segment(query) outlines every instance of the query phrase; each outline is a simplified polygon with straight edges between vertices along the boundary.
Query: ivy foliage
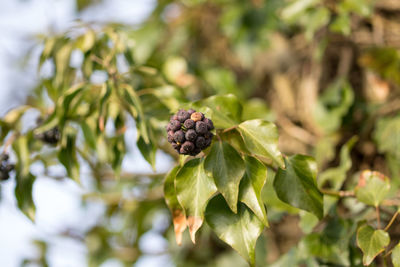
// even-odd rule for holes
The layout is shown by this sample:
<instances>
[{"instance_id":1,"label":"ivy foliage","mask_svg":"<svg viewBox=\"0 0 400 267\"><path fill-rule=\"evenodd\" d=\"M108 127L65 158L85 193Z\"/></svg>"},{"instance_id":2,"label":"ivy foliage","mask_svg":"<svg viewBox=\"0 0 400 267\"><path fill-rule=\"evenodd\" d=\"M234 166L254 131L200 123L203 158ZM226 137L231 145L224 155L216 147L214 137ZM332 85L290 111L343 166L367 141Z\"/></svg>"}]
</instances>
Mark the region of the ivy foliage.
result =
<instances>
[{"instance_id":1,"label":"ivy foliage","mask_svg":"<svg viewBox=\"0 0 400 267\"><path fill-rule=\"evenodd\" d=\"M84 187L86 169L94 186L84 199L101 199L107 206L105 217L111 222L115 218L124 226L114 231L106 223L97 225L85 233L90 265L98 266L110 258L117 258L128 265L134 263L144 254L140 246L141 238L153 229L154 213L169 208L174 234L167 230L161 234L169 240L174 236L181 249L173 247L177 264L222 264L223 257L211 262L213 256L229 255L237 265L243 263L227 247L233 248L252 266L264 266L268 257L275 257L272 266L353 266L368 265L387 260L390 253L394 265L399 266L399 244L391 244L391 227L398 215L398 199L395 195L399 188L398 147L399 115L385 109L383 102L375 95L374 101L358 97L353 75L340 69L335 77L313 76L332 71L323 64L330 39L338 35L350 38L354 17L368 19L374 10L371 1L344 0L330 5L312 0L288 1L231 1L159 1L149 19L137 27L113 24L103 26L82 24L58 35L50 35L41 40L42 48L38 66L39 82L24 104L9 111L0 119L0 135L3 148L15 157L15 196L18 208L34 222L36 209L32 191L38 176L34 167L40 165L45 170L42 175L51 176L52 166L63 166L65 176ZM191 108L201 112L213 121L215 127L212 145L195 157L178 155L168 143L165 130L169 117L180 109ZM362 50L356 70L382 72L382 78L397 82L393 69L398 69L396 51L391 50L372 58L376 50ZM157 151L169 155L173 162L169 173L131 174L123 168L133 147L137 147L139 153L156 172ZM283 253L273 256L268 242L287 218L296 218L296 224L289 227L300 233L293 238L296 246L277 249ZM386 159L387 164L378 171L364 170L363 166L374 167L373 157ZM286 36L298 35L302 38L292 52ZM285 42L289 57L274 47L274 40ZM267 106L265 88L280 87L272 93L274 100ZM300 79L299 92L294 98L288 87L295 87ZM78 9L86 8L91 1L78 1ZM352 150L365 150L366 157L357 156ZM297 108L297 97L307 103ZM135 133L136 140L129 139L129 131ZM394 62L383 71L384 62ZM296 57L304 49L308 54ZM289 150L281 140L289 141ZM190 247L188 236L196 247ZM273 59L278 53L283 59ZM317 89L324 80L321 92ZM295 76L291 82L287 74Z\"/></svg>"}]
</instances>

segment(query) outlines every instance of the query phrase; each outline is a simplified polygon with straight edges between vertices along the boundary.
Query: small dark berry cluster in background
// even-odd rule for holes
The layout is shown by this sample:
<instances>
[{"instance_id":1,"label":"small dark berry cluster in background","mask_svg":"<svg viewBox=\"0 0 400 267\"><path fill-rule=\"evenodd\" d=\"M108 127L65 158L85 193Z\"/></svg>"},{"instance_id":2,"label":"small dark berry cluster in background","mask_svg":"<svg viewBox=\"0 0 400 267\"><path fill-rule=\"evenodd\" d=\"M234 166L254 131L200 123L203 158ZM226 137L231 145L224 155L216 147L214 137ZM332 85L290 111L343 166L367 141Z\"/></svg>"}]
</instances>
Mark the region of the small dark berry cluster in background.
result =
<instances>
[{"instance_id":1,"label":"small dark berry cluster in background","mask_svg":"<svg viewBox=\"0 0 400 267\"><path fill-rule=\"evenodd\" d=\"M14 170L15 167L14 164L10 164L9 162L9 158L8 154L1 154L0 157L0 181L4 181L9 179L9 173Z\"/></svg>"},{"instance_id":2,"label":"small dark berry cluster in background","mask_svg":"<svg viewBox=\"0 0 400 267\"><path fill-rule=\"evenodd\" d=\"M60 131L59 131L58 127L55 127L45 132L36 135L36 138L46 143L51 145L55 145L60 141L61 135Z\"/></svg>"},{"instance_id":3,"label":"small dark berry cluster in background","mask_svg":"<svg viewBox=\"0 0 400 267\"><path fill-rule=\"evenodd\" d=\"M168 135L168 142L172 144L173 148L180 154L195 156L210 145L213 137L213 135L210 131L214 128L212 121L204 116L204 114L191 109L187 111L182 109L172 116L169 123L166 128Z\"/></svg>"}]
</instances>

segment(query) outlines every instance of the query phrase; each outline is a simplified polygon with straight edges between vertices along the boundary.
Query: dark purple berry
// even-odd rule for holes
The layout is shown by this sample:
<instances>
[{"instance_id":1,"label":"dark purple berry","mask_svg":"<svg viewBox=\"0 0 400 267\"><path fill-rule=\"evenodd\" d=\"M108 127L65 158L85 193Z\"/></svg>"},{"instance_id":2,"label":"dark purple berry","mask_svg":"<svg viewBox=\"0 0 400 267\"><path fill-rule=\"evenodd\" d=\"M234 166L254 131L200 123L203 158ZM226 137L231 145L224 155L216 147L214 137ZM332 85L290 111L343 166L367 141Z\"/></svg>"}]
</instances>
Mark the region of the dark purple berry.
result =
<instances>
[{"instance_id":1,"label":"dark purple berry","mask_svg":"<svg viewBox=\"0 0 400 267\"><path fill-rule=\"evenodd\" d=\"M206 139L204 137L201 136L197 137L197 138L195 142L196 147L200 148L201 149L205 148L206 146Z\"/></svg>"},{"instance_id":2,"label":"dark purple berry","mask_svg":"<svg viewBox=\"0 0 400 267\"><path fill-rule=\"evenodd\" d=\"M9 164L5 166L5 170L6 172L10 172L14 170L15 169L15 165L13 164Z\"/></svg>"},{"instance_id":3,"label":"dark purple berry","mask_svg":"<svg viewBox=\"0 0 400 267\"><path fill-rule=\"evenodd\" d=\"M190 155L192 156L195 156L201 152L201 149L197 147L195 147L191 153L190 151Z\"/></svg>"},{"instance_id":4,"label":"dark purple berry","mask_svg":"<svg viewBox=\"0 0 400 267\"><path fill-rule=\"evenodd\" d=\"M196 124L196 132L199 134L204 134L208 132L208 129L206 123L205 123L202 121L197 121Z\"/></svg>"},{"instance_id":5,"label":"dark purple berry","mask_svg":"<svg viewBox=\"0 0 400 267\"><path fill-rule=\"evenodd\" d=\"M212 140L212 136L211 138L205 138L206 142L205 147L207 147L211 144Z\"/></svg>"},{"instance_id":6,"label":"dark purple berry","mask_svg":"<svg viewBox=\"0 0 400 267\"><path fill-rule=\"evenodd\" d=\"M0 172L0 181L4 181L9 179L9 173L3 170L1 171Z\"/></svg>"},{"instance_id":7,"label":"dark purple berry","mask_svg":"<svg viewBox=\"0 0 400 267\"><path fill-rule=\"evenodd\" d=\"M196 123L192 120L190 119L188 119L184 122L184 126L186 129L190 129L194 128L195 124Z\"/></svg>"},{"instance_id":8,"label":"dark purple berry","mask_svg":"<svg viewBox=\"0 0 400 267\"><path fill-rule=\"evenodd\" d=\"M168 142L170 143L174 142L174 132L173 131L169 131L168 134Z\"/></svg>"},{"instance_id":9,"label":"dark purple berry","mask_svg":"<svg viewBox=\"0 0 400 267\"><path fill-rule=\"evenodd\" d=\"M8 161L9 159L9 155L7 154L1 154L0 159L0 161Z\"/></svg>"},{"instance_id":10,"label":"dark purple berry","mask_svg":"<svg viewBox=\"0 0 400 267\"><path fill-rule=\"evenodd\" d=\"M177 120L178 120L178 116L177 115L173 115L172 117L171 115L170 121Z\"/></svg>"},{"instance_id":11,"label":"dark purple berry","mask_svg":"<svg viewBox=\"0 0 400 267\"><path fill-rule=\"evenodd\" d=\"M206 123L206 124L208 128L208 130L213 130L214 128L213 122L209 119L208 118L204 118L203 122Z\"/></svg>"},{"instance_id":12,"label":"dark purple berry","mask_svg":"<svg viewBox=\"0 0 400 267\"><path fill-rule=\"evenodd\" d=\"M196 112L195 110L191 109L188 110L189 115L191 115Z\"/></svg>"},{"instance_id":13,"label":"dark purple berry","mask_svg":"<svg viewBox=\"0 0 400 267\"><path fill-rule=\"evenodd\" d=\"M179 110L177 114L178 120L182 123L190 117L190 115L186 110L180 109L182 110Z\"/></svg>"},{"instance_id":14,"label":"dark purple berry","mask_svg":"<svg viewBox=\"0 0 400 267\"><path fill-rule=\"evenodd\" d=\"M185 133L181 130L177 131L174 134L174 140L178 143L183 143L185 140Z\"/></svg>"},{"instance_id":15,"label":"dark purple berry","mask_svg":"<svg viewBox=\"0 0 400 267\"><path fill-rule=\"evenodd\" d=\"M171 143L173 148L179 152L179 151L181 147L182 146L174 142L172 143Z\"/></svg>"},{"instance_id":16,"label":"dark purple berry","mask_svg":"<svg viewBox=\"0 0 400 267\"><path fill-rule=\"evenodd\" d=\"M181 127L181 125L179 121L177 120L172 120L170 123L170 128L172 131L176 131L180 129Z\"/></svg>"},{"instance_id":17,"label":"dark purple berry","mask_svg":"<svg viewBox=\"0 0 400 267\"><path fill-rule=\"evenodd\" d=\"M195 147L193 143L189 141L187 141L183 143L180 149L180 153L183 154L187 154L191 152Z\"/></svg>"},{"instance_id":18,"label":"dark purple berry","mask_svg":"<svg viewBox=\"0 0 400 267\"><path fill-rule=\"evenodd\" d=\"M186 136L186 140L191 141L192 141L192 142L196 140L197 136L197 134L195 130L191 129L189 129L186 133L185 138Z\"/></svg>"}]
</instances>

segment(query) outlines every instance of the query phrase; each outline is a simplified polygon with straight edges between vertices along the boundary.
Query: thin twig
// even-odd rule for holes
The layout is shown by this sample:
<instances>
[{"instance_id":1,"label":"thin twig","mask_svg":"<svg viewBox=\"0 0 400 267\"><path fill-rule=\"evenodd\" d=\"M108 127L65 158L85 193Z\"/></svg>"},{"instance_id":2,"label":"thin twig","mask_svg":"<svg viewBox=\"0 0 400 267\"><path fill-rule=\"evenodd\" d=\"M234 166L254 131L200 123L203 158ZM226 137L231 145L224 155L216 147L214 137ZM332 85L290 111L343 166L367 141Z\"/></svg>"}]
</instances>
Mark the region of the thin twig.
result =
<instances>
[{"instance_id":1,"label":"thin twig","mask_svg":"<svg viewBox=\"0 0 400 267\"><path fill-rule=\"evenodd\" d=\"M377 219L378 229L381 229L381 225L380 214L379 206L378 205L374 208L376 208L376 213Z\"/></svg>"},{"instance_id":2,"label":"thin twig","mask_svg":"<svg viewBox=\"0 0 400 267\"><path fill-rule=\"evenodd\" d=\"M239 125L234 125L236 126L233 126L229 128L223 130L222 133L225 133L232 130L237 128L238 126Z\"/></svg>"},{"instance_id":3,"label":"thin twig","mask_svg":"<svg viewBox=\"0 0 400 267\"><path fill-rule=\"evenodd\" d=\"M396 211L395 213L388 224L385 228L384 231L388 231L388 230L395 220L397 216L399 213L399 211Z\"/></svg>"},{"instance_id":4,"label":"thin twig","mask_svg":"<svg viewBox=\"0 0 400 267\"><path fill-rule=\"evenodd\" d=\"M326 189L320 189L320 190L323 194L332 196L341 197L355 197L355 195L354 191L337 191Z\"/></svg>"}]
</instances>

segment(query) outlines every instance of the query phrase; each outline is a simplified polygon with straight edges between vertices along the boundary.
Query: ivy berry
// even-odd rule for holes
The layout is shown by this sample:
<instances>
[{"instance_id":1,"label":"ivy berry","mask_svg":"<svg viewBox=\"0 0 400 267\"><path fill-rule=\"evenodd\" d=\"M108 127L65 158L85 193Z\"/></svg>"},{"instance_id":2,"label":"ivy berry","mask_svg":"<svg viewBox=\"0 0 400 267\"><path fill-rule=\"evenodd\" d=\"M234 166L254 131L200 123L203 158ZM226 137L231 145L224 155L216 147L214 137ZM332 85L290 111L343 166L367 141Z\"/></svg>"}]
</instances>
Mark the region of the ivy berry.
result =
<instances>
[{"instance_id":1,"label":"ivy berry","mask_svg":"<svg viewBox=\"0 0 400 267\"><path fill-rule=\"evenodd\" d=\"M191 109L187 110L182 109L172 116L169 123L166 127L168 137L168 141L177 152L181 154L195 156L210 145L212 141L213 135L210 131L214 129L214 126L211 119L205 117L203 113Z\"/></svg>"},{"instance_id":2,"label":"ivy berry","mask_svg":"<svg viewBox=\"0 0 400 267\"><path fill-rule=\"evenodd\" d=\"M1 155L0 156L0 181L4 181L9 179L9 173L14 170L15 166L14 164L10 164L9 162L9 158L8 154L3 154Z\"/></svg>"}]
</instances>

